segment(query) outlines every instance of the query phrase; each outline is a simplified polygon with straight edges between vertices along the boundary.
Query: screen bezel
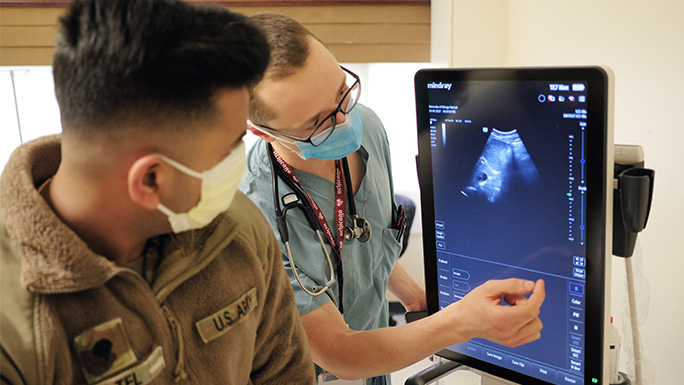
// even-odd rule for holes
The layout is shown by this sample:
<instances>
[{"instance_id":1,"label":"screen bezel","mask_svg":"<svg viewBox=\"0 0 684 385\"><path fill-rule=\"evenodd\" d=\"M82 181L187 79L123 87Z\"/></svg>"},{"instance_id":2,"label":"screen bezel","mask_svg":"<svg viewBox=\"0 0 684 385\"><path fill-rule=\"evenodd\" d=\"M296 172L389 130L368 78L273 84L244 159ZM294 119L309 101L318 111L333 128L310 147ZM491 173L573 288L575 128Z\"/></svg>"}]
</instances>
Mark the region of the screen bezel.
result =
<instances>
[{"instance_id":1,"label":"screen bezel","mask_svg":"<svg viewBox=\"0 0 684 385\"><path fill-rule=\"evenodd\" d=\"M604 362L606 355L605 332L609 316L610 248L606 241L612 239L610 235L612 205L609 185L612 180L612 106L609 80L610 70L599 67L571 67L553 68L529 67L525 68L512 68L424 69L417 72L414 78L418 143L419 150L417 160L421 198L425 278L428 314L434 314L439 308L436 253L435 222L428 103L428 93L427 84L433 82L460 82L472 80L527 81L582 81L587 83L587 94L588 126L602 128L587 130L589 148L587 154L587 161L602 166L589 169L587 181L587 224L597 231L588 231L586 254L588 263L585 320L592 319L596 321L586 325L585 334L584 385L608 384ZM541 385L550 383L472 357L444 349L438 355L461 363L471 368L522 384Z\"/></svg>"}]
</instances>

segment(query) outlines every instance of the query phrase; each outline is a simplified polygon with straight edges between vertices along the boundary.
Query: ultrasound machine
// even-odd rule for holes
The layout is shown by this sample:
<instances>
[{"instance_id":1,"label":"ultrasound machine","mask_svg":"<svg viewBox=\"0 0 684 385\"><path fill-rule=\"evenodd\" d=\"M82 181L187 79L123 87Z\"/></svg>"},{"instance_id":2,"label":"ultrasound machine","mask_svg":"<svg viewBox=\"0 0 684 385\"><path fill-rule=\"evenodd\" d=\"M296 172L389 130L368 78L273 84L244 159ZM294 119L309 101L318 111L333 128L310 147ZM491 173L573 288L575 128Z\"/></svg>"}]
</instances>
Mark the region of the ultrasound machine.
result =
<instances>
[{"instance_id":1,"label":"ultrasound machine","mask_svg":"<svg viewBox=\"0 0 684 385\"><path fill-rule=\"evenodd\" d=\"M611 383L608 368L609 347L606 331L610 322L611 255L630 257L637 234L646 225L653 186L653 170L643 169L643 154L638 146L617 146L613 144L612 77L610 70L601 67L531 68L427 69L418 71L415 78L418 147L417 163L421 193L425 278L429 315L458 300L489 279L521 278L534 281L544 278L547 293L540 316L544 326L541 339L514 349L477 338L439 351L440 362L408 379L406 385L428 384L460 366L482 374L483 383L603 385Z\"/></svg>"}]
</instances>

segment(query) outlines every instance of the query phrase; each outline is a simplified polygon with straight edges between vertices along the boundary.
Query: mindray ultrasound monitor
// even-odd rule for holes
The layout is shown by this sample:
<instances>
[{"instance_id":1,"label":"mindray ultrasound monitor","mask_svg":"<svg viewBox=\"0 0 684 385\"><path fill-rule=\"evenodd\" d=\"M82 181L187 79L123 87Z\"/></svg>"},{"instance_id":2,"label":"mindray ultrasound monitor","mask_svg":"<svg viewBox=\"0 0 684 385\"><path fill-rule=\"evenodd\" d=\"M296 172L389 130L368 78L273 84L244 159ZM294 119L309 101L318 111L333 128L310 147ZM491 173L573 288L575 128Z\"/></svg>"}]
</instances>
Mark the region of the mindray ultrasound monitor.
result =
<instances>
[{"instance_id":1,"label":"mindray ultrasound monitor","mask_svg":"<svg viewBox=\"0 0 684 385\"><path fill-rule=\"evenodd\" d=\"M426 288L429 314L434 313L467 295L474 288L491 279L518 278L532 280L544 279L547 294L539 316L544 324L541 339L513 349L482 339L475 339L450 347L438 354L473 368L519 384L606 384L604 331L609 320L608 281L610 270L609 234L613 168L609 81L606 71L597 67L577 68L427 69L415 75L419 152L418 159L422 209Z\"/></svg>"}]
</instances>

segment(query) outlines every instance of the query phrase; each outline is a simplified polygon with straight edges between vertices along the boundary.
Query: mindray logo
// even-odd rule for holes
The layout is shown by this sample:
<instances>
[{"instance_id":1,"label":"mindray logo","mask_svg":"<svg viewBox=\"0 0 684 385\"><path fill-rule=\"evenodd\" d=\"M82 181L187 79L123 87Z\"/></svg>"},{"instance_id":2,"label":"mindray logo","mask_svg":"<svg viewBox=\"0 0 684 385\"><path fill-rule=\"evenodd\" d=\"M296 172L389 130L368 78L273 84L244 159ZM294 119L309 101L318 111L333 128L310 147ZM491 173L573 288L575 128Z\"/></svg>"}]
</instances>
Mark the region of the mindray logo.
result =
<instances>
[{"instance_id":1,"label":"mindray logo","mask_svg":"<svg viewBox=\"0 0 684 385\"><path fill-rule=\"evenodd\" d=\"M428 83L427 86L428 89L445 89L450 90L452 83L446 83L438 82L440 83L431 82L433 83Z\"/></svg>"}]
</instances>

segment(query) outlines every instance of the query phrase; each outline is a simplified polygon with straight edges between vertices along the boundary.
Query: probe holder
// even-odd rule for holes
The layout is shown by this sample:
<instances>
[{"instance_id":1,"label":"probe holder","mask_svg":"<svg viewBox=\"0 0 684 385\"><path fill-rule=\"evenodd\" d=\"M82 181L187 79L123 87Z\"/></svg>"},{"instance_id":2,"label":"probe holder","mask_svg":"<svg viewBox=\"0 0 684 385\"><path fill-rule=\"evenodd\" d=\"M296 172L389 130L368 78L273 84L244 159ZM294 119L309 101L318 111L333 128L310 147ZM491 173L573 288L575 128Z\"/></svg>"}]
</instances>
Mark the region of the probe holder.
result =
<instances>
[{"instance_id":1,"label":"probe holder","mask_svg":"<svg viewBox=\"0 0 684 385\"><path fill-rule=\"evenodd\" d=\"M627 258L633 255L636 242L637 234L646 227L652 200L655 170L643 168L644 163L640 162L634 165L615 164L614 171L617 185L614 189L613 230L613 255Z\"/></svg>"}]
</instances>

